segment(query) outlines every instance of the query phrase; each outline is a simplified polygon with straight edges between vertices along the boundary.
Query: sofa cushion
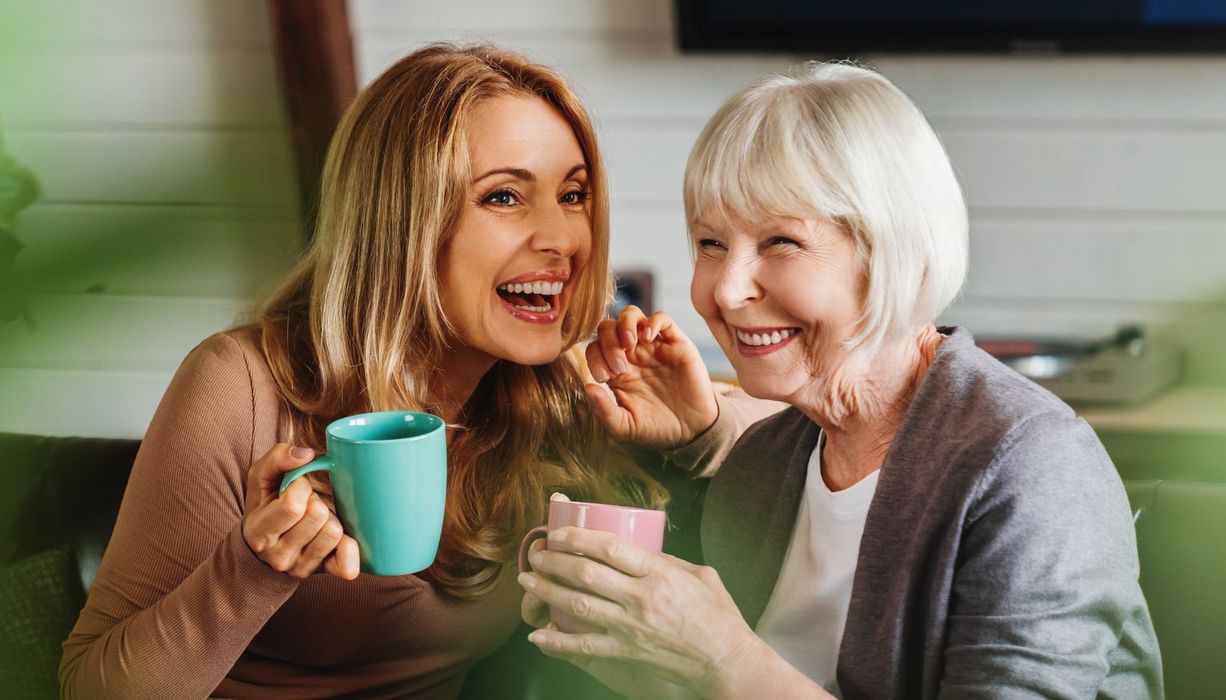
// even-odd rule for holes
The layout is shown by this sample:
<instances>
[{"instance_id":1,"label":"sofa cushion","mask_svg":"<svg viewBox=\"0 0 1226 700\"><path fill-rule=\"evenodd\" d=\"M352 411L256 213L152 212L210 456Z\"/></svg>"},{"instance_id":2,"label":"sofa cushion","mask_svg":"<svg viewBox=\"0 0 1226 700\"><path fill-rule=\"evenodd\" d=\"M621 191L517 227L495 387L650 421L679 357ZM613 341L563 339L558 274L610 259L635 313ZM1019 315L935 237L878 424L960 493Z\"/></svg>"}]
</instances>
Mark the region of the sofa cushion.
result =
<instances>
[{"instance_id":1,"label":"sofa cushion","mask_svg":"<svg viewBox=\"0 0 1226 700\"><path fill-rule=\"evenodd\" d=\"M71 629L84 602L74 556L69 547L58 547L22 559L0 568L0 685L6 697L55 697L59 694L56 679L61 655L61 644Z\"/></svg>"}]
</instances>

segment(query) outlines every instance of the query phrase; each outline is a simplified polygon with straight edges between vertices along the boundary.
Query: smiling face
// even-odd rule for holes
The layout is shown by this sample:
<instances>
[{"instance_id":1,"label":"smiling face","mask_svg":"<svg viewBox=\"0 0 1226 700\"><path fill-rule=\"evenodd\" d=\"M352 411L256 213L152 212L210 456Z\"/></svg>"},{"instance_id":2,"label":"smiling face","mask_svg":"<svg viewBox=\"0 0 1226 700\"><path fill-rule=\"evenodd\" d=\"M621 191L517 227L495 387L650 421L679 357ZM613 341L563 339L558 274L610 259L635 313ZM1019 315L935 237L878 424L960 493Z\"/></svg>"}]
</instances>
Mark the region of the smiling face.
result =
<instances>
[{"instance_id":1,"label":"smiling face","mask_svg":"<svg viewBox=\"0 0 1226 700\"><path fill-rule=\"evenodd\" d=\"M864 270L850 235L839 226L826 219L775 219L753 224L728 219L715 223L695 222L691 232L697 253L691 288L692 301L735 368L740 384L753 396L802 405L819 393L824 378L841 366L847 354L841 343L855 335L862 308Z\"/></svg>"},{"instance_id":2,"label":"smiling face","mask_svg":"<svg viewBox=\"0 0 1226 700\"><path fill-rule=\"evenodd\" d=\"M444 371L482 374L498 359L532 366L554 361L564 349L562 321L592 250L592 232L587 171L583 152L570 125L559 112L539 97L501 96L480 102L467 119L467 142L471 171L458 223L442 249L439 267L442 306L456 331Z\"/></svg>"}]
</instances>

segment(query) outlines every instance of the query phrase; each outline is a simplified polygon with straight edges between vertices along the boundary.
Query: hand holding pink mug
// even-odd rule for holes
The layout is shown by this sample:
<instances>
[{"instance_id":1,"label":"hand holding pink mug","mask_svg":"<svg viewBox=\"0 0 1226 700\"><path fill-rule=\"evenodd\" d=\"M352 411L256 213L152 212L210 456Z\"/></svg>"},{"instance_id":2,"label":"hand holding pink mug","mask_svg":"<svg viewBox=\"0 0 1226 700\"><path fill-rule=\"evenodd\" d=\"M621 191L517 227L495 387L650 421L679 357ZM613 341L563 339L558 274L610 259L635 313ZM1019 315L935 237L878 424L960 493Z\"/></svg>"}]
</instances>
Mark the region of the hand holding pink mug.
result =
<instances>
[{"instance_id":1,"label":"hand holding pink mug","mask_svg":"<svg viewBox=\"0 0 1226 700\"><path fill-rule=\"evenodd\" d=\"M665 511L612 505L569 501L562 497L550 500L548 524L529 531L521 543L519 554L519 571L524 572L533 570L527 558L532 545L536 540L546 537L549 531L568 526L573 526L610 532L646 550L661 553L666 519ZM562 632L573 633L600 632L599 628L572 617L563 611L550 607L550 619Z\"/></svg>"}]
</instances>

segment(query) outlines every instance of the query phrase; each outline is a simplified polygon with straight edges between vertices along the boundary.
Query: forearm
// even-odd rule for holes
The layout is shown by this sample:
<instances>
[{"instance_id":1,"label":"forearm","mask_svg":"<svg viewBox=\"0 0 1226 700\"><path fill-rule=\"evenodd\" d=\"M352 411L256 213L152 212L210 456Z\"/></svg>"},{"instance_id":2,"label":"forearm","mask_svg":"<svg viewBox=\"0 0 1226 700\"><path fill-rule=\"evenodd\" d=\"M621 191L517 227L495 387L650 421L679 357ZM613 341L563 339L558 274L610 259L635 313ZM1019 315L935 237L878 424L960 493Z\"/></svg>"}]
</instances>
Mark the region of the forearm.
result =
<instances>
[{"instance_id":1,"label":"forearm","mask_svg":"<svg viewBox=\"0 0 1226 700\"><path fill-rule=\"evenodd\" d=\"M714 700L735 700L748 697L771 698L790 698L810 700L829 700L834 697L786 661L759 637L751 636L744 644L734 660L730 661L717 671L716 683L708 695Z\"/></svg>"},{"instance_id":2,"label":"forearm","mask_svg":"<svg viewBox=\"0 0 1226 700\"><path fill-rule=\"evenodd\" d=\"M148 582L134 580L135 572L124 572L100 579L72 634L65 643L60 671L61 697L206 697L216 688L258 632L296 589L298 580L273 570L255 556L242 538L239 524L217 546L216 550L175 587L150 606L119 620L108 610L133 593L116 587L123 584L137 587Z\"/></svg>"}]
</instances>

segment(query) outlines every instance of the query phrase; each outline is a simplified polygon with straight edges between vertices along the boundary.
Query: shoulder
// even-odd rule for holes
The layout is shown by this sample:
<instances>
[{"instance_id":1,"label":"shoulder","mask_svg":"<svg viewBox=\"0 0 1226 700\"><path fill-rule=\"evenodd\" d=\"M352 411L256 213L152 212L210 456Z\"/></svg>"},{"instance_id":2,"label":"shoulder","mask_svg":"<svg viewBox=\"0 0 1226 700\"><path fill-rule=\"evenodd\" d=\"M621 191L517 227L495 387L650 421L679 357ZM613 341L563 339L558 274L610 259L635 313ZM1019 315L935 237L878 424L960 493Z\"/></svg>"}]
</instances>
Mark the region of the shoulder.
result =
<instances>
[{"instance_id":1,"label":"shoulder","mask_svg":"<svg viewBox=\"0 0 1226 700\"><path fill-rule=\"evenodd\" d=\"M1092 429L1063 401L976 347L969 333L956 328L943 344L916 395L899 437L907 462L926 461L929 469L944 471L980 497L992 489L1049 495L1060 501L1085 493L1086 489L1117 489L1120 479Z\"/></svg>"},{"instance_id":2,"label":"shoulder","mask_svg":"<svg viewBox=\"0 0 1226 700\"><path fill-rule=\"evenodd\" d=\"M243 432L260 443L274 442L280 403L279 395L261 348L259 328L242 327L209 335L188 353L171 382L159 406L160 422L157 415L151 429L177 415L176 423L194 415L215 422L224 432Z\"/></svg>"},{"instance_id":3,"label":"shoulder","mask_svg":"<svg viewBox=\"0 0 1226 700\"><path fill-rule=\"evenodd\" d=\"M272 385L271 374L260 343L260 330L256 327L247 326L211 334L190 351L179 370L179 375L188 375L196 381L214 386L218 391L238 391L242 393L259 393Z\"/></svg>"},{"instance_id":4,"label":"shoulder","mask_svg":"<svg viewBox=\"0 0 1226 700\"><path fill-rule=\"evenodd\" d=\"M1072 409L1053 394L1004 365L976 346L969 332L955 328L942 344L914 398L898 437L907 456L962 469L985 470L1011 449L1023 449L1034 440L1096 440L1088 426L1077 418Z\"/></svg>"}]
</instances>

